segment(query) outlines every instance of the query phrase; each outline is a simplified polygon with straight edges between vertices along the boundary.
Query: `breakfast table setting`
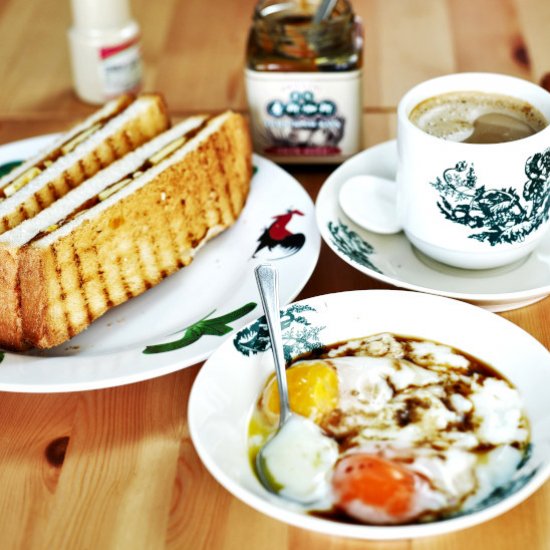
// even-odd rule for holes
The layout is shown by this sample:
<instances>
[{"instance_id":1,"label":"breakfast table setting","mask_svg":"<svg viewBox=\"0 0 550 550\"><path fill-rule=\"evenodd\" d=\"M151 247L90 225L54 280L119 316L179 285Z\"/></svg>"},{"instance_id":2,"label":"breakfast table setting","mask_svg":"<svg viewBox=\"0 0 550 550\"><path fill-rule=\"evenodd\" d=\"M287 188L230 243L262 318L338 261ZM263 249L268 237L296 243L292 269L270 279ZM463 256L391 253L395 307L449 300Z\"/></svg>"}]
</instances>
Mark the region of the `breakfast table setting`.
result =
<instances>
[{"instance_id":1,"label":"breakfast table setting","mask_svg":"<svg viewBox=\"0 0 550 550\"><path fill-rule=\"evenodd\" d=\"M353 9L345 31L352 38L352 54L314 73L307 62L264 58L258 52L267 44L257 6L266 5L265 18L273 16L276 2L175 0L119 2L127 8L98 10L83 0L3 0L0 4L0 176L4 176L99 109L125 77L137 79L131 90L161 95L172 124L196 124L181 140L185 145L215 125L244 119L252 133L249 196L235 224L203 246L191 263L146 292L108 311L82 332L52 348L15 350L0 344L0 548L36 548L327 549L447 550L473 548L550 550L550 415L547 397L550 377L550 248L548 221L550 154L550 2L544 0L373 0L290 2L318 12L320 26ZM511 480L494 471L481 477L495 483L469 510L452 509L450 516L365 521L341 500L338 508L307 508L275 484L258 479L257 441L267 441L261 417L273 396L273 358L254 268L268 264L277 269L285 361L308 358L321 377L316 391L328 396L336 369L344 386L346 361L363 359L352 345L399 347L413 372L429 367L456 390L451 413L471 394L434 359L438 354L456 377L465 359L478 379L506 386L505 403L475 401L487 416L504 410L503 433L516 418L518 428L500 456L513 463ZM517 127L529 133L506 143L454 143L412 125L411 108L437 94L466 89L460 101L483 80L491 93L520 95L536 107L515 102L510 109L526 114ZM122 15L132 18L121 25L122 46L102 45L99 60L111 87L101 100L79 25ZM373 194L361 195L367 177L386 191L407 172L429 181L428 190L406 195L409 215L386 231L385 203ZM292 124L321 121L320 131L299 147L280 130L289 119ZM385 388L399 396L398 375L403 355L383 357ZM506 180L522 144L532 144L517 191ZM425 490L423 499L440 498L426 474L412 476L394 465L392 473ZM257 129L262 122L256 102L279 81L279 95L267 105L271 133ZM406 415L394 416L402 430L431 407L412 395ZM482 185L489 148L500 166L494 191ZM311 90L291 92L293 73L313 73ZM366 203L375 204L368 217L383 213L382 227L361 219ZM457 438L480 427L465 419L453 432ZM449 154L454 146L478 155L472 161ZM326 100L320 90L326 84L346 101ZM466 254L453 251L459 233L466 235ZM0 218L12 198L0 186ZM300 448L300 433L283 451L283 473L290 448ZM517 395L515 384L529 414L512 410ZM495 452L496 444L480 443L474 453ZM332 411L328 426L335 429L343 412ZM439 192L432 216L425 196ZM1 315L9 318L11 305L0 304ZM341 490L337 465L332 491ZM256 45L250 37L255 28L263 38ZM126 63L126 73L116 73L115 62ZM498 212L494 202L504 197L508 202ZM508 256L498 256L499 246L512 250ZM287 21L289 27L307 24L298 19ZM39 233L55 232L64 220ZM484 245L487 250L478 256L470 252ZM223 148L239 147L236 137ZM540 129L529 126L540 115ZM546 199L536 192L542 181ZM124 221L110 226L122 232ZM0 264L0 284L7 269ZM439 459L445 452L434 443Z\"/></svg>"}]
</instances>

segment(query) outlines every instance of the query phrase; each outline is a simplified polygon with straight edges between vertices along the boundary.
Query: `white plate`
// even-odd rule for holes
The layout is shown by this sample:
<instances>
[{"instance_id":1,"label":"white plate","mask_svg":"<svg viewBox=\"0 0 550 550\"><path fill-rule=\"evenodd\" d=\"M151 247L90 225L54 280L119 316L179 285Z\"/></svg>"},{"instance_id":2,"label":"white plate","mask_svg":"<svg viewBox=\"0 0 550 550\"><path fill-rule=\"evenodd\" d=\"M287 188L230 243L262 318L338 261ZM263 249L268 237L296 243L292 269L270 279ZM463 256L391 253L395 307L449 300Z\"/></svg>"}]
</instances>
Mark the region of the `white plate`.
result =
<instances>
[{"instance_id":1,"label":"white plate","mask_svg":"<svg viewBox=\"0 0 550 550\"><path fill-rule=\"evenodd\" d=\"M519 389L531 424L532 450L529 458L510 481L477 509L455 518L423 524L396 526L353 525L310 516L299 507L266 491L260 483L252 470L247 449L247 429L253 407L273 367L270 349L266 349L266 326L261 320L245 327L218 349L202 367L193 386L189 403L189 424L192 440L201 459L212 475L232 494L254 508L269 516L296 526L332 535L368 539L402 539L442 534L472 526L496 517L521 502L543 484L550 474L550 404L546 391L550 384L550 354L538 341L512 323L483 309L458 301L432 295L393 290L366 290L327 295L305 300L284 308L283 318L286 323L283 333L284 342L292 357L319 346L386 331L429 339L454 346L493 365Z\"/></svg>"},{"instance_id":2,"label":"white plate","mask_svg":"<svg viewBox=\"0 0 550 550\"><path fill-rule=\"evenodd\" d=\"M550 294L550 231L542 243L528 258L509 266L485 270L466 270L449 267L428 258L413 248L402 232L394 235L381 235L364 230L345 215L339 205L338 197L341 186L351 177L363 174L370 174L394 180L397 160L396 141L389 141L370 148L354 156L333 172L321 188L316 203L317 221L322 237L331 249L348 264L369 276L401 288L431 293L464 300L494 311L503 311L518 308L540 300Z\"/></svg>"},{"instance_id":3,"label":"white plate","mask_svg":"<svg viewBox=\"0 0 550 550\"><path fill-rule=\"evenodd\" d=\"M0 390L22 392L55 392L102 388L130 383L163 375L202 361L222 342L229 332L259 314L261 308L253 273L254 266L261 261L272 261L280 271L281 297L283 304L292 300L306 284L316 264L320 249L320 237L316 226L312 201L300 184L286 172L270 161L254 155L253 163L257 170L252 181L251 191L245 208L235 225L206 245L191 264L140 296L111 310L92 324L88 329L65 344L46 352L18 353L0 352ZM293 214L285 229L294 235L291 249L280 246L264 247L254 256L261 235L273 222L285 227L285 220L275 220L276 216L285 215L288 210L299 210L303 215ZM50 142L55 136L49 135L0 146L0 164L29 157ZM187 329L205 318L210 322L187 332L188 341L202 332L202 336L194 342L175 350L152 354L143 353L146 347L180 339ZM211 321L232 313L225 319Z\"/></svg>"}]
</instances>

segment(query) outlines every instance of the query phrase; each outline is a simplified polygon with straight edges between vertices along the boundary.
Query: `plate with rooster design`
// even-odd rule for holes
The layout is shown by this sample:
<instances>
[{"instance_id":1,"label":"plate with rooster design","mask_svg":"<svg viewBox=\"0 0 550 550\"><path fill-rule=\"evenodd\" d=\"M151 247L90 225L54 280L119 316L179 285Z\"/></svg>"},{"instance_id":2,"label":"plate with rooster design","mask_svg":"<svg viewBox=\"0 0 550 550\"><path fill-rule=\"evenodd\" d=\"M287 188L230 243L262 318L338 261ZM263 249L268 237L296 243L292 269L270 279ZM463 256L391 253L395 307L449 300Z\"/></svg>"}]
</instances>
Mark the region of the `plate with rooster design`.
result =
<instances>
[{"instance_id":1,"label":"plate with rooster design","mask_svg":"<svg viewBox=\"0 0 550 550\"><path fill-rule=\"evenodd\" d=\"M14 353L0 349L0 391L32 392L41 393L96 389L131 383L160 376L195 364L207 358L223 341L242 325L260 314L261 308L253 272L256 264L271 261L280 271L281 303L288 303L302 290L314 270L320 251L320 236L316 225L313 202L298 181L271 161L255 155L253 159L254 173L246 206L235 224L203 247L192 263L143 294L109 311L97 320L85 331L62 345L50 350ZM7 171L48 145L57 135L46 135L0 146L0 171Z\"/></svg>"},{"instance_id":2,"label":"plate with rooster design","mask_svg":"<svg viewBox=\"0 0 550 550\"><path fill-rule=\"evenodd\" d=\"M540 245L527 257L509 265L498 268L482 270L469 270L450 267L429 258L413 247L402 232L392 235L382 235L365 230L348 218L339 205L339 191L343 184L353 176L367 174L395 180L397 160L397 149L395 139L372 147L354 156L335 170L322 186L316 201L317 223L323 239L336 255L354 268L373 278L401 288L445 296L466 301L496 312L519 308L543 299L550 294L550 231L546 235Z\"/></svg>"}]
</instances>

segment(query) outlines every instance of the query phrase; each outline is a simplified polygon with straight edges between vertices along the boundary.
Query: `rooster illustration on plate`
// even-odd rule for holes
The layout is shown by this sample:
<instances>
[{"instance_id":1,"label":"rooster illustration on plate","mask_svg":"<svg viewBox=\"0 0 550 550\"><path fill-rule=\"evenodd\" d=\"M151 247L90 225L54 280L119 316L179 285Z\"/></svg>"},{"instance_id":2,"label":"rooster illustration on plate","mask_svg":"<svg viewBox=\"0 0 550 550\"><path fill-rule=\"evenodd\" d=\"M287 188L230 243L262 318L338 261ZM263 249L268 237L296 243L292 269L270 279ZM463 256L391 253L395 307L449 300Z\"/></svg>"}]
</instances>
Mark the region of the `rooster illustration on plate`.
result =
<instances>
[{"instance_id":1,"label":"rooster illustration on plate","mask_svg":"<svg viewBox=\"0 0 550 550\"><path fill-rule=\"evenodd\" d=\"M274 221L263 232L258 239L258 245L252 257L264 260L278 260L295 254L304 246L306 238L304 234L300 233L294 233L287 228L294 216L304 216L302 211L294 209L289 209L286 213L273 216Z\"/></svg>"}]
</instances>

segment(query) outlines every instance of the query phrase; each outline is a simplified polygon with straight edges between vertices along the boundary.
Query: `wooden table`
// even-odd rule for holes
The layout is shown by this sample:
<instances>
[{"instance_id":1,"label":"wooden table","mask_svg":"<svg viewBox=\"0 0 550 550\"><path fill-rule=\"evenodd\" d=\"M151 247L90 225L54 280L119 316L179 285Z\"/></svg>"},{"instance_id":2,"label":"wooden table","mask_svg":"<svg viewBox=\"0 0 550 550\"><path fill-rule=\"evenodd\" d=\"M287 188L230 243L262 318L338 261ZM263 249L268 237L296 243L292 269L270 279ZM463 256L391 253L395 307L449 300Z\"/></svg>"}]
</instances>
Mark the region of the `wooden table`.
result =
<instances>
[{"instance_id":1,"label":"wooden table","mask_svg":"<svg viewBox=\"0 0 550 550\"><path fill-rule=\"evenodd\" d=\"M516 509L484 525L443 537L386 543L364 542L328 537L287 526L250 509L221 488L200 463L189 437L186 410L189 391L200 365L164 377L119 388L52 395L0 394L0 548L97 548L274 549L291 548L424 550L550 548L550 482ZM354 6L365 22L364 146L369 146L394 137L396 101L414 83L445 73L476 70L508 73L550 86L550 1L542 0L355 0ZM157 2L134 0L133 10L142 27L147 89L163 91L175 118L196 111L246 110L242 75L244 43L254 3L250 0L215 2L165 0ZM0 1L0 143L63 129L93 110L76 99L71 89L66 31L70 23L69 3L54 0ZM299 297L353 289L385 287L349 267L323 246L318 267ZM550 299L502 315L550 346ZM292 168L291 171L314 198L331 167Z\"/></svg>"}]
</instances>

